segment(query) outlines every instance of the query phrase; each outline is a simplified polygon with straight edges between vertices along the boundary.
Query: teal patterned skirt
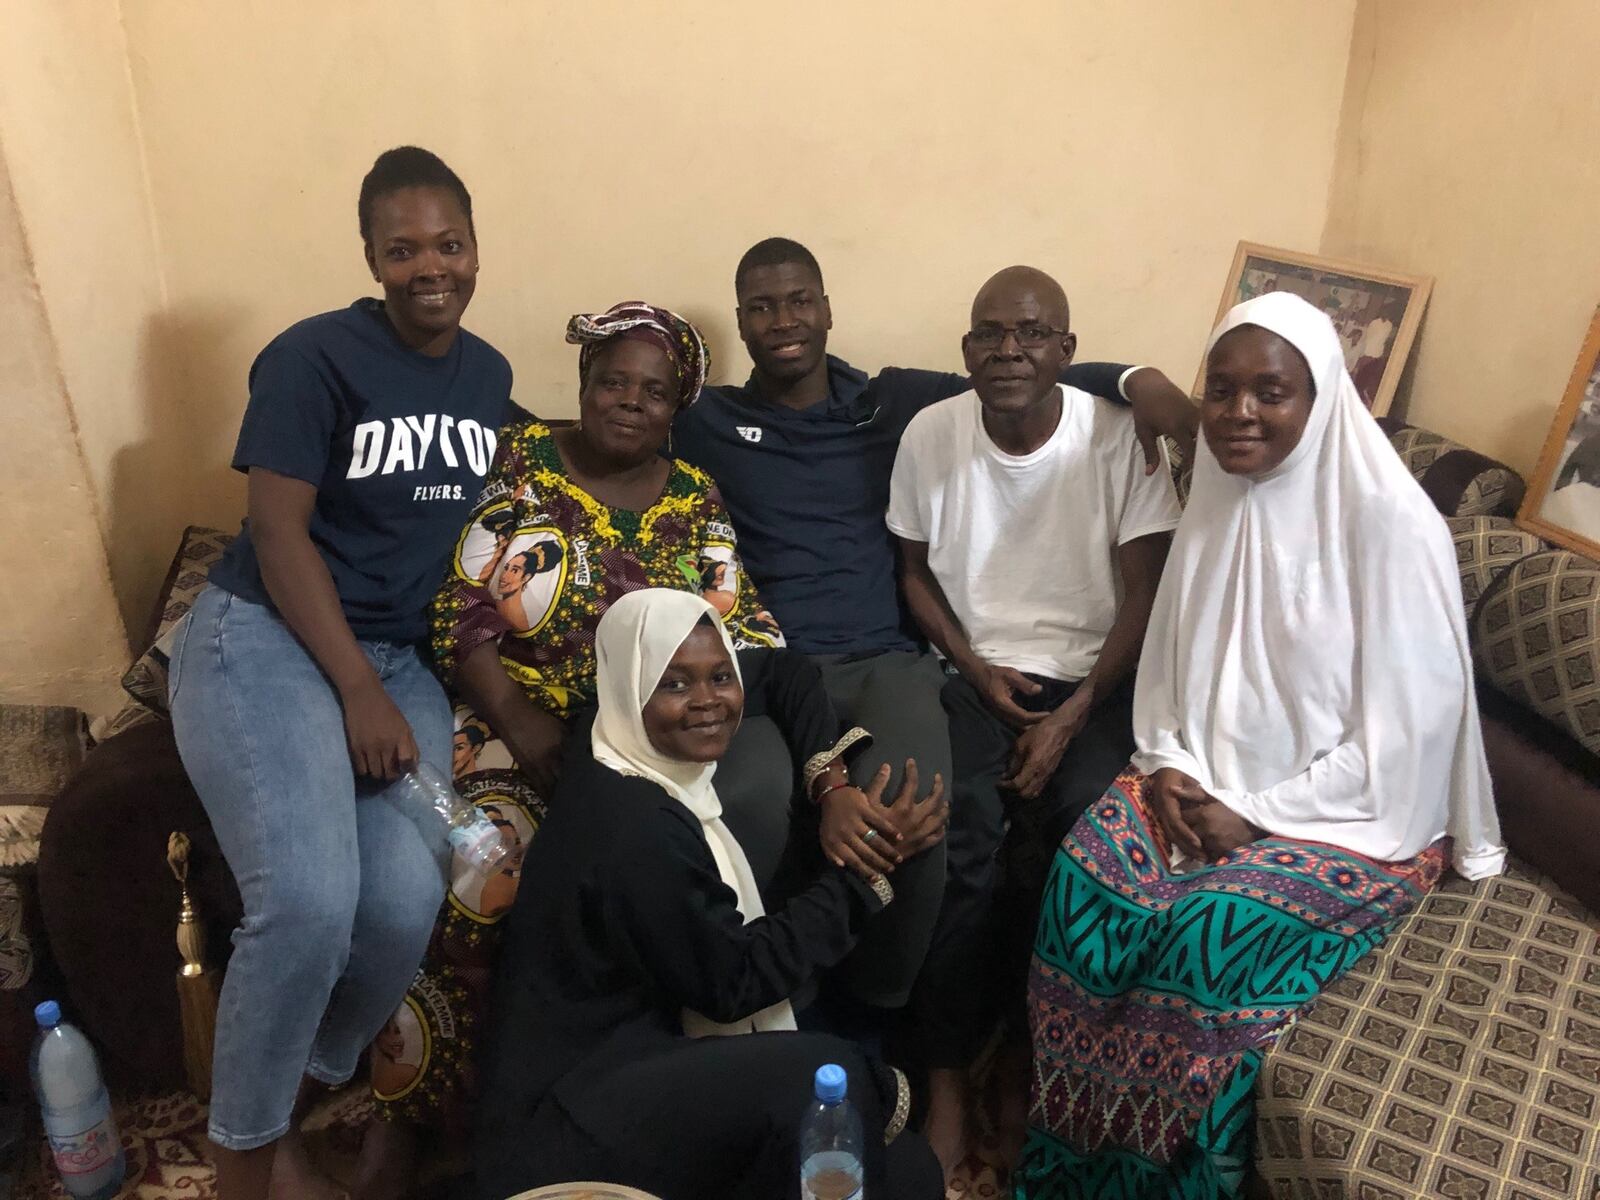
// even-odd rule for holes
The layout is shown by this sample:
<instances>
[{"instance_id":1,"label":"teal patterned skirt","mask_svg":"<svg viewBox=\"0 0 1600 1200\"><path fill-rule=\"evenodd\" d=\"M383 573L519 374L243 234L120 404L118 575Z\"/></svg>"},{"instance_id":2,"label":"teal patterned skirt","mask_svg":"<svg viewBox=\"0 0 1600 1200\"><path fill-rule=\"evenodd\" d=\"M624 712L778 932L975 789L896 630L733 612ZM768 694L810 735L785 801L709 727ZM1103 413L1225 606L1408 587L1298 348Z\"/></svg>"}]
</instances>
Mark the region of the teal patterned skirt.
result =
<instances>
[{"instance_id":1,"label":"teal patterned skirt","mask_svg":"<svg viewBox=\"0 0 1600 1200\"><path fill-rule=\"evenodd\" d=\"M1383 941L1395 923L1434 886L1448 862L1448 842L1441 841L1406 863L1379 863L1328 845L1265 837L1204 868L1177 875L1168 869L1165 836L1143 797L1148 781L1130 768L1080 819L1055 855L1044 897L1029 984L1029 1016L1034 1049L1028 1142L1013 1181L1018 1200L1229 1200L1242 1194L1251 1148L1254 1085L1265 1052L1301 1007Z\"/></svg>"}]
</instances>

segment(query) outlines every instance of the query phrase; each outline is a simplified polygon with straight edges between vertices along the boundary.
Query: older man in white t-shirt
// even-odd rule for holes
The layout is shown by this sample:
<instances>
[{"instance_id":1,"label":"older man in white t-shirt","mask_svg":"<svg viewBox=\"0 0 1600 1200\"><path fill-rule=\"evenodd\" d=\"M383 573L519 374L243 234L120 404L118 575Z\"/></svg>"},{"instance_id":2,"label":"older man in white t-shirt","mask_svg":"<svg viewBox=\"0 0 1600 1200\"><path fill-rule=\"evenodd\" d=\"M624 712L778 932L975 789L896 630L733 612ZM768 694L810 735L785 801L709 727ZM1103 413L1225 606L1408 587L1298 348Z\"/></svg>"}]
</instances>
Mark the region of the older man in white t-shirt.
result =
<instances>
[{"instance_id":1,"label":"older man in white t-shirt","mask_svg":"<svg viewBox=\"0 0 1600 1200\"><path fill-rule=\"evenodd\" d=\"M1167 471L1148 473L1127 411L1056 381L1075 349L1066 296L1054 279L1032 268L1012 267L994 276L977 295L963 349L974 390L933 405L910 421L894 465L887 521L902 550L901 583L911 612L952 672L942 696L950 723L954 778L945 899L913 1003L933 1082L928 1134L949 1174L961 1157L966 1100L959 1081L993 1023L997 998L1020 1007L1028 952L1049 853L1084 808L1103 793L1132 756L1132 677L1179 506ZM1002 894L996 857L1009 817L1012 841Z\"/></svg>"}]
</instances>

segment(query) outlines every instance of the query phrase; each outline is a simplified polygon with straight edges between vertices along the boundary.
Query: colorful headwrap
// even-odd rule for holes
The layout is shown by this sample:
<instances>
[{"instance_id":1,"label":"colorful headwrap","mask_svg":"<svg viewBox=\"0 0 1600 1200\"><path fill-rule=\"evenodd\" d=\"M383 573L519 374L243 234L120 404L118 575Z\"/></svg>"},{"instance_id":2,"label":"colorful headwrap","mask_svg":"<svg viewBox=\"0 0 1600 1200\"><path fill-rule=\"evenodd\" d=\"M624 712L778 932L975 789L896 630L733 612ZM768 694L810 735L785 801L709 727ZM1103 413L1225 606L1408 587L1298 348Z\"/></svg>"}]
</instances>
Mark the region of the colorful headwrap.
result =
<instances>
[{"instance_id":1,"label":"colorful headwrap","mask_svg":"<svg viewBox=\"0 0 1600 1200\"><path fill-rule=\"evenodd\" d=\"M601 314L574 314L567 327L566 342L582 345L579 362L580 387L586 386L592 362L606 341L621 337L644 341L663 350L676 368L678 382L678 409L686 408L697 399L709 373L710 353L698 329L675 313L640 301L628 301L616 305Z\"/></svg>"}]
</instances>

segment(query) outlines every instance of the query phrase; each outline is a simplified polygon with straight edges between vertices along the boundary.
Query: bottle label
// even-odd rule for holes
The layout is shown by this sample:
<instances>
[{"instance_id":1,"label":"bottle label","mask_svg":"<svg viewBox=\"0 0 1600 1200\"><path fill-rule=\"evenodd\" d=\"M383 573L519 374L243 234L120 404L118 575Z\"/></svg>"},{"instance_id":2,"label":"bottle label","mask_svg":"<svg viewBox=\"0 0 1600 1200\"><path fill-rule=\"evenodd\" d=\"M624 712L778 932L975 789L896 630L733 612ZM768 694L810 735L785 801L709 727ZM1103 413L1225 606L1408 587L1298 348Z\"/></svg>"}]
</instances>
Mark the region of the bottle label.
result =
<instances>
[{"instance_id":1,"label":"bottle label","mask_svg":"<svg viewBox=\"0 0 1600 1200\"><path fill-rule=\"evenodd\" d=\"M485 848L501 840L499 830L490 822L483 820L464 827L458 826L450 828L448 836L453 850L470 862L476 863L484 854Z\"/></svg>"},{"instance_id":2,"label":"bottle label","mask_svg":"<svg viewBox=\"0 0 1600 1200\"><path fill-rule=\"evenodd\" d=\"M107 1117L94 1126L80 1133L65 1136L49 1133L49 1142L56 1165L63 1176L90 1174L105 1168L113 1163L120 1149L111 1118Z\"/></svg>"}]
</instances>

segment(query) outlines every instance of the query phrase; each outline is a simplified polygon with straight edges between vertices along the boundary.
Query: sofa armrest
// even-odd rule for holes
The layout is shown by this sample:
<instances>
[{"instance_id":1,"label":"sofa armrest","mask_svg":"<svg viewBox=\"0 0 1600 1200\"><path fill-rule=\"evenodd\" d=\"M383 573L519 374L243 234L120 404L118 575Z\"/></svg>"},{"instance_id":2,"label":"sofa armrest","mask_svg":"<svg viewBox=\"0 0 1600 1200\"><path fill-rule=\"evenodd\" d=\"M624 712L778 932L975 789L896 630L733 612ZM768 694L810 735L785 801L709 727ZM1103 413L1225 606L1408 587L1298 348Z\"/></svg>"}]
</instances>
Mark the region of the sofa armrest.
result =
<instances>
[{"instance_id":1,"label":"sofa armrest","mask_svg":"<svg viewBox=\"0 0 1600 1200\"><path fill-rule=\"evenodd\" d=\"M181 963L174 937L180 892L165 860L169 834L180 830L191 838L189 889L207 929L207 965L223 965L243 906L203 809L185 774L168 721L156 721L127 730L97 746L51 808L42 835L38 875L39 899L53 955L66 983L68 996L86 1031L102 1045L110 1074L143 1087L184 1086L184 1067L176 975Z\"/></svg>"},{"instance_id":2,"label":"sofa armrest","mask_svg":"<svg viewBox=\"0 0 1600 1200\"><path fill-rule=\"evenodd\" d=\"M1513 468L1430 431L1390 418L1379 418L1379 423L1399 456L1441 513L1447 517L1484 516L1513 517L1520 505L1527 485Z\"/></svg>"}]
</instances>

